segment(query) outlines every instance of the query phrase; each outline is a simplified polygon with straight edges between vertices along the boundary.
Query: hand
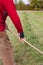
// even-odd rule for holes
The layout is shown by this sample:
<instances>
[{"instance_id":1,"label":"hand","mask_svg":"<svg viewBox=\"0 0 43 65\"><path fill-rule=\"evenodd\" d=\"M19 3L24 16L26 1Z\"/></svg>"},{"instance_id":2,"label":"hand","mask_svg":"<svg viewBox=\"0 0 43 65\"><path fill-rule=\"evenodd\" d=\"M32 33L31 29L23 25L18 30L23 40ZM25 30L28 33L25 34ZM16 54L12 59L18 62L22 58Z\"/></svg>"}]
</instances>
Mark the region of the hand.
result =
<instances>
[{"instance_id":1,"label":"hand","mask_svg":"<svg viewBox=\"0 0 43 65\"><path fill-rule=\"evenodd\" d=\"M24 38L20 38L20 42L23 42L24 43L26 39L25 36Z\"/></svg>"},{"instance_id":2,"label":"hand","mask_svg":"<svg viewBox=\"0 0 43 65\"><path fill-rule=\"evenodd\" d=\"M19 38L20 42L25 42L26 39L23 32L21 33L19 33Z\"/></svg>"},{"instance_id":3,"label":"hand","mask_svg":"<svg viewBox=\"0 0 43 65\"><path fill-rule=\"evenodd\" d=\"M23 38L18 37L20 42L23 43L25 42L26 38L25 37Z\"/></svg>"}]
</instances>

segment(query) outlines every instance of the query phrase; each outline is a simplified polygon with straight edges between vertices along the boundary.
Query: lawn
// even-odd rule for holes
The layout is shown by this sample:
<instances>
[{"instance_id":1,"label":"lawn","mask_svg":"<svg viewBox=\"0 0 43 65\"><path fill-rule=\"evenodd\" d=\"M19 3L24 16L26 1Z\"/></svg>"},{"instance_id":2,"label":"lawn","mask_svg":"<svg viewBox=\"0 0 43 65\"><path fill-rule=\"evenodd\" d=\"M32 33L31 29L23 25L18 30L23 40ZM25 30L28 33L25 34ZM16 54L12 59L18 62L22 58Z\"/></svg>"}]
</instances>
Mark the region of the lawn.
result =
<instances>
[{"instance_id":1,"label":"lawn","mask_svg":"<svg viewBox=\"0 0 43 65\"><path fill-rule=\"evenodd\" d=\"M21 20L21 22L24 30L24 34L25 34L25 36L28 42L30 42L30 44L31 44L37 47L37 48L39 48L40 50L43 51L43 12L33 12L31 11L31 12L29 11L29 12L26 12L26 11L24 12L24 11L21 12L21 11L18 12L19 16ZM13 49L14 49L14 58L15 58L15 61L17 65L43 65L43 55L40 54L41 54L29 46L26 43L23 43L18 40L18 38L16 36L11 33L7 31L8 36L8 34L13 46ZM10 24L8 26L12 31L17 33L17 30L16 30L9 17L7 18L7 24ZM2 63L1 61L0 63ZM1 64L0 65L1 65Z\"/></svg>"}]
</instances>

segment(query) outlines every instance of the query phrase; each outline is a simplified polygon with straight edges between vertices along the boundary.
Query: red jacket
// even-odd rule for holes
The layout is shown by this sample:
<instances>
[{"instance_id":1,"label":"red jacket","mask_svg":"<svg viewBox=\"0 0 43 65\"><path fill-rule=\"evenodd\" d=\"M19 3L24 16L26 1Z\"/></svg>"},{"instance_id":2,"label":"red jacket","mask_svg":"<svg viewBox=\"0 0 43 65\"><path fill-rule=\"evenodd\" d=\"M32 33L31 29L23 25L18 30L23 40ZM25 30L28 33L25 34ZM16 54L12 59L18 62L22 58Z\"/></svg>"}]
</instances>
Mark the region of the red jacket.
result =
<instances>
[{"instance_id":1,"label":"red jacket","mask_svg":"<svg viewBox=\"0 0 43 65\"><path fill-rule=\"evenodd\" d=\"M20 22L20 19L16 11L16 9L14 3L13 3L13 0L0 0L0 31L2 31L5 30L5 20L6 20L6 17L7 15L6 15L6 11L8 15L11 19L17 30L20 33L23 32L22 26ZM6 16L5 16L6 15Z\"/></svg>"}]
</instances>

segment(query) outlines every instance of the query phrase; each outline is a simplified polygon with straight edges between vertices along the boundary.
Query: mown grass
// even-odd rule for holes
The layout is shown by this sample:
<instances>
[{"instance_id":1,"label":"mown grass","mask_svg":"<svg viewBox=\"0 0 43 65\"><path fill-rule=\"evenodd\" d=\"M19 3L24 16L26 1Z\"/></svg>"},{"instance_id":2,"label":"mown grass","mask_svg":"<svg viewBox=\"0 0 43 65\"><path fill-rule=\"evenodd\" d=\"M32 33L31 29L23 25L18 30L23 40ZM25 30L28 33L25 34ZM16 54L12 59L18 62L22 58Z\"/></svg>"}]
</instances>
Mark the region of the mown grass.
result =
<instances>
[{"instance_id":1,"label":"mown grass","mask_svg":"<svg viewBox=\"0 0 43 65\"><path fill-rule=\"evenodd\" d=\"M43 12L18 12L19 16L20 16L21 22L23 26L25 36L28 42L29 42L33 45L39 48L39 49L43 51ZM33 49L25 43L20 42L17 37L12 34L13 33L7 32L12 43L14 51L14 58L17 65L43 65L43 55L42 55ZM7 23L8 24L10 25L8 25L9 27L12 31L17 33L16 29L15 29L13 24L9 21L11 21L8 16Z\"/></svg>"}]
</instances>

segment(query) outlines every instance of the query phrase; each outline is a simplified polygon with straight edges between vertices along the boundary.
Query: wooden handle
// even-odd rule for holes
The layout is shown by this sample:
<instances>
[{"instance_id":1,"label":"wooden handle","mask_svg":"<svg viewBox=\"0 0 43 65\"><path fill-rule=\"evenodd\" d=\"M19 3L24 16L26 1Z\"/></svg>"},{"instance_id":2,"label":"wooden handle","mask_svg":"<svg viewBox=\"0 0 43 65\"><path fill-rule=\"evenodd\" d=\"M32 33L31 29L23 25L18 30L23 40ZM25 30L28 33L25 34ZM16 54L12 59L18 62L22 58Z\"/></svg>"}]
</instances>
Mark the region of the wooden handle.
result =
<instances>
[{"instance_id":1,"label":"wooden handle","mask_svg":"<svg viewBox=\"0 0 43 65\"><path fill-rule=\"evenodd\" d=\"M43 54L43 51L40 50L31 44L25 40L24 41L24 42L37 51L41 54ZM13 33L9 28L9 31L17 37L19 37L18 34L17 35L14 31Z\"/></svg>"}]
</instances>

